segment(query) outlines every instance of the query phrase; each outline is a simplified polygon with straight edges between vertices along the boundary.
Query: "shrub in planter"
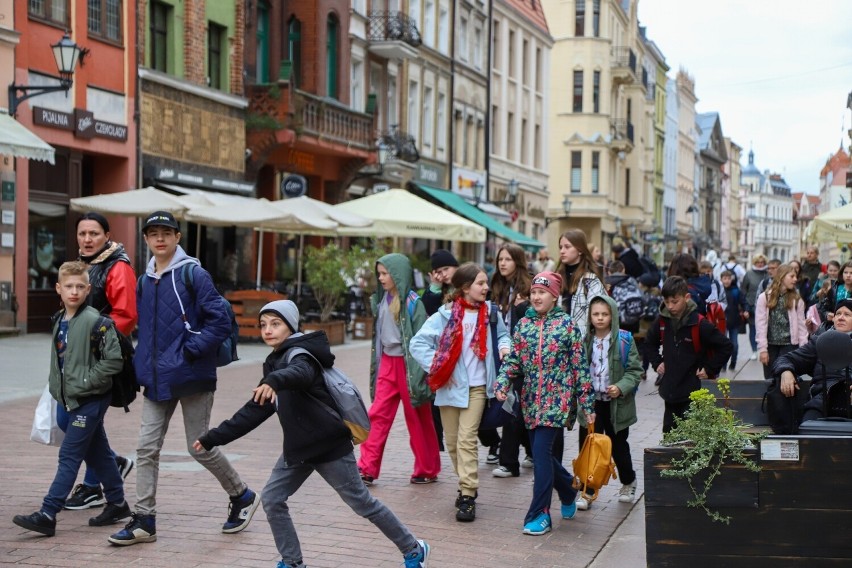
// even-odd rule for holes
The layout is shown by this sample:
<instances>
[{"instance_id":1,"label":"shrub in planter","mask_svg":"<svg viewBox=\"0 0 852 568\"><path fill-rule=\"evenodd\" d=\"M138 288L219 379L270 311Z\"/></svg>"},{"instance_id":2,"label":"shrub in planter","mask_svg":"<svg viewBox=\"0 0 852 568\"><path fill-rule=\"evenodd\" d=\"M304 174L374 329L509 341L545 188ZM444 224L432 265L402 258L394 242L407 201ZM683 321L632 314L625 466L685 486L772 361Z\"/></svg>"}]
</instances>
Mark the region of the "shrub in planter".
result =
<instances>
[{"instance_id":1,"label":"shrub in planter","mask_svg":"<svg viewBox=\"0 0 852 568\"><path fill-rule=\"evenodd\" d=\"M347 290L345 278L346 256L343 250L336 244L332 242L321 248L310 246L305 250L305 277L320 307L320 322L327 322Z\"/></svg>"},{"instance_id":2,"label":"shrub in planter","mask_svg":"<svg viewBox=\"0 0 852 568\"><path fill-rule=\"evenodd\" d=\"M754 447L765 434L745 432L746 425L726 406L720 409L715 403L715 397L706 389L701 389L690 394L690 406L683 419L676 419L674 428L663 436L663 445L676 445L684 447L682 457L673 457L670 469L661 471L661 476L686 479L694 498L687 502L687 506L701 508L714 521L729 524L731 517L710 509L707 503L707 496L715 479L720 473L722 465L727 461L741 464L750 471L759 472L760 466L743 453L745 449ZM729 379L719 379L717 383L719 389L727 401L730 391Z\"/></svg>"}]
</instances>

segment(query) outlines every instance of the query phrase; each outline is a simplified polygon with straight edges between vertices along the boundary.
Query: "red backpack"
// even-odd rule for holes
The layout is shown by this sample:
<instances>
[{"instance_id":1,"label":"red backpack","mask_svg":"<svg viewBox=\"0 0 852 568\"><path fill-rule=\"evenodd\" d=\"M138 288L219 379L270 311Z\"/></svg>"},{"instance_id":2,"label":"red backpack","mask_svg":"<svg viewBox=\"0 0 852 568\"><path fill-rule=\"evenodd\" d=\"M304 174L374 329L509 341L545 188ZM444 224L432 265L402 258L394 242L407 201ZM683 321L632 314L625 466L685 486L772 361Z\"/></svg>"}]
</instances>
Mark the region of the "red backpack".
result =
<instances>
[{"instance_id":1,"label":"red backpack","mask_svg":"<svg viewBox=\"0 0 852 568\"><path fill-rule=\"evenodd\" d=\"M715 327L724 335L727 336L726 318L725 311L722 305L716 302L706 304L706 314L705 319L711 323Z\"/></svg>"},{"instance_id":2,"label":"red backpack","mask_svg":"<svg viewBox=\"0 0 852 568\"><path fill-rule=\"evenodd\" d=\"M713 357L713 350L709 349L703 352L700 336L700 323L708 318L698 313L698 321L694 326L690 326L694 352L698 355L701 361L705 363L704 367L706 371L706 360ZM665 323L662 317L658 318L659 328L660 346L664 344ZM721 305L716 303L708 305L708 315L710 311L709 307L715 305L721 308ZM715 379L715 377L710 375L708 371L708 379ZM722 321L724 323L724 317Z\"/></svg>"}]
</instances>

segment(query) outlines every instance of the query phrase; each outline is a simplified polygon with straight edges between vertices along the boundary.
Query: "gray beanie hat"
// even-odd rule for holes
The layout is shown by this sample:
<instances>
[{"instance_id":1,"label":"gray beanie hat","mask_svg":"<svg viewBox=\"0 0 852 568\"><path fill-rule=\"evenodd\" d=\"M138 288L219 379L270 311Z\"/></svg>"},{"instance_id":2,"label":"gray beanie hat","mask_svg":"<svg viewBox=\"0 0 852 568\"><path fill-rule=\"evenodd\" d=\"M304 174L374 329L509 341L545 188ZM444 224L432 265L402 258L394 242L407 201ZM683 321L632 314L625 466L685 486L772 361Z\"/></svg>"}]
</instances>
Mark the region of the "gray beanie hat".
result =
<instances>
[{"instance_id":1,"label":"gray beanie hat","mask_svg":"<svg viewBox=\"0 0 852 568\"><path fill-rule=\"evenodd\" d=\"M293 334L299 330L299 324L300 316L298 308L295 303L289 300L276 300L265 305L260 311L258 317L266 313L271 313L281 318L288 326Z\"/></svg>"}]
</instances>

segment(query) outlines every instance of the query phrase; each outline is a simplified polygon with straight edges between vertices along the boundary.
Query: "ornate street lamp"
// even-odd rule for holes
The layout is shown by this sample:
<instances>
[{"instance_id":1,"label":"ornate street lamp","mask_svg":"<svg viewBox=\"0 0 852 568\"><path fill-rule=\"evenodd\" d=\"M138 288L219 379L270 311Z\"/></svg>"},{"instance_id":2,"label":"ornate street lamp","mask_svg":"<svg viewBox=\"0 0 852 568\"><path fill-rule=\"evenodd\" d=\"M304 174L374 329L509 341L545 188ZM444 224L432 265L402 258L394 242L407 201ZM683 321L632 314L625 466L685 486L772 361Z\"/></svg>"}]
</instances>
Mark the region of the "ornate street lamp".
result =
<instances>
[{"instance_id":1,"label":"ornate street lamp","mask_svg":"<svg viewBox=\"0 0 852 568\"><path fill-rule=\"evenodd\" d=\"M564 194L564 197L562 203L563 214L555 217L545 217L545 228L552 222L569 216L572 203L569 198L568 194Z\"/></svg>"},{"instance_id":2,"label":"ornate street lamp","mask_svg":"<svg viewBox=\"0 0 852 568\"><path fill-rule=\"evenodd\" d=\"M66 33L56 44L51 45L60 78L60 84L55 86L31 86L11 84L8 88L9 108L9 115L14 117L19 104L27 99L47 93L63 91L67 93L73 84L73 76L82 50ZM19 91L23 96L18 96Z\"/></svg>"}]
</instances>

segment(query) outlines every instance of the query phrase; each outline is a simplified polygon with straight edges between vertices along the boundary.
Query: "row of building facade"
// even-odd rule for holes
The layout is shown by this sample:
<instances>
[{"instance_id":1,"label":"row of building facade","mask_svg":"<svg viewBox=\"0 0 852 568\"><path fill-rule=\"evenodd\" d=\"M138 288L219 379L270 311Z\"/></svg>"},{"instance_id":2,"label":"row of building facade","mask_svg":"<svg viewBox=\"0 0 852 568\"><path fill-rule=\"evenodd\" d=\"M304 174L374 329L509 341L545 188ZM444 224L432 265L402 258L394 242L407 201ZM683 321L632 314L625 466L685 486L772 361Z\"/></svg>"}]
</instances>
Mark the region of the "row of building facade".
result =
<instances>
[{"instance_id":1,"label":"row of building facade","mask_svg":"<svg viewBox=\"0 0 852 568\"><path fill-rule=\"evenodd\" d=\"M0 75L12 85L52 85L58 82L49 46L67 31L83 50L71 90L30 99L18 108L16 120L55 148L55 163L6 158L0 168L4 190L4 238L0 253L0 325L42 330L57 301L52 287L57 263L76 254L74 218L68 203L74 197L117 192L151 185L177 192L189 188L279 199L284 178L304 177L309 197L335 203L400 186L439 202L443 191L464 195L504 226L524 235L532 249L540 242L555 253L560 232L572 226L584 229L591 242L606 250L616 235L627 237L663 262L679 251L796 256L800 240L791 192L779 175L757 171L751 151L747 167L740 168L742 148L725 136L718 113L698 113L695 80L683 69L671 76L663 54L637 20L637 0L219 0L0 0ZM189 226L186 242L215 274L226 251L236 250L246 273L256 262L257 237L249 231ZM263 248L264 280L287 279L276 259L293 252L288 237L266 235ZM141 249L134 218L112 218L112 235L134 255ZM456 246L460 256L480 260L494 252L493 240L483 249ZM426 252L435 243L408 241L409 252Z\"/></svg>"}]
</instances>

